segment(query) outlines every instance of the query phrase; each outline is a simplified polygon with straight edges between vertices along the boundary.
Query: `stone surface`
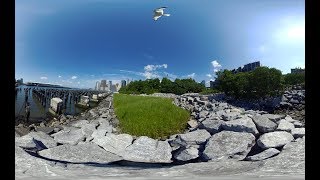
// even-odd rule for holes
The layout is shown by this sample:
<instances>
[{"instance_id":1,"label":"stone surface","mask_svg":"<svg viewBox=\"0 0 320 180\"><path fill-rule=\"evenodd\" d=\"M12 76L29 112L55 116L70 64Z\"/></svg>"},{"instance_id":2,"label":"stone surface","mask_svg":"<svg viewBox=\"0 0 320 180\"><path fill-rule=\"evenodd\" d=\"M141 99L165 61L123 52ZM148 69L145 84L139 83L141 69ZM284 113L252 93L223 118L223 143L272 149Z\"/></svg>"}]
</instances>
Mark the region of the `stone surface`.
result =
<instances>
[{"instance_id":1,"label":"stone surface","mask_svg":"<svg viewBox=\"0 0 320 180\"><path fill-rule=\"evenodd\" d=\"M116 135L111 133L107 133L105 136L95 137L92 142L102 147L107 151L118 155L121 156L123 156L123 154L126 148L127 147L132 144L133 138L131 135L127 134L122 134Z\"/></svg>"},{"instance_id":2,"label":"stone surface","mask_svg":"<svg viewBox=\"0 0 320 180\"><path fill-rule=\"evenodd\" d=\"M198 130L190 132L183 134L179 134L177 137L177 139L179 139L181 145L185 146L190 145L196 145L205 143L208 138L210 138L211 135L210 134L207 130L202 129L198 129Z\"/></svg>"},{"instance_id":3,"label":"stone surface","mask_svg":"<svg viewBox=\"0 0 320 180\"><path fill-rule=\"evenodd\" d=\"M245 132L252 133L254 135L258 135L259 133L259 132L256 127L256 126L252 120L251 118L247 117L243 117L243 118L230 121L226 122L223 125L222 123L222 128L229 131L240 132Z\"/></svg>"},{"instance_id":4,"label":"stone surface","mask_svg":"<svg viewBox=\"0 0 320 180\"><path fill-rule=\"evenodd\" d=\"M206 160L216 160L214 161L224 160L228 158L231 158L239 160L243 160L250 151L252 147L255 143L255 137L253 134L245 132L244 132L223 131L213 135L208 141L203 152L202 157Z\"/></svg>"},{"instance_id":5,"label":"stone surface","mask_svg":"<svg viewBox=\"0 0 320 180\"><path fill-rule=\"evenodd\" d=\"M215 120L207 119L203 121L202 121L200 125L199 126L200 129L206 129L210 134L214 134L220 132L222 129L222 124L226 123L225 122L221 120Z\"/></svg>"},{"instance_id":6,"label":"stone surface","mask_svg":"<svg viewBox=\"0 0 320 180\"><path fill-rule=\"evenodd\" d=\"M123 159L121 157L106 151L99 147L99 146L92 143L86 143L88 144L83 144L74 146L68 144L62 145L52 148L40 151L39 150L39 155L50 159L64 161L75 163L104 163L102 164L118 161Z\"/></svg>"},{"instance_id":7,"label":"stone surface","mask_svg":"<svg viewBox=\"0 0 320 180\"><path fill-rule=\"evenodd\" d=\"M261 115L254 115L252 118L252 119L255 124L257 128L260 133L265 133L274 131L277 127L277 124L270 120L266 117Z\"/></svg>"},{"instance_id":8,"label":"stone surface","mask_svg":"<svg viewBox=\"0 0 320 180\"><path fill-rule=\"evenodd\" d=\"M190 126L189 127L193 128L197 128L198 126L198 122L195 120L192 119L190 120L186 123Z\"/></svg>"},{"instance_id":9,"label":"stone surface","mask_svg":"<svg viewBox=\"0 0 320 180\"><path fill-rule=\"evenodd\" d=\"M59 143L64 144L68 144L75 145L79 142L84 140L85 136L83 134L81 129L76 129L78 130L63 130L59 132L54 135L54 140Z\"/></svg>"},{"instance_id":10,"label":"stone surface","mask_svg":"<svg viewBox=\"0 0 320 180\"><path fill-rule=\"evenodd\" d=\"M280 153L280 151L274 148L270 148L268 149L267 149L261 152L262 153L254 154L256 155L246 157L246 160L253 161L260 161L271 157L276 155Z\"/></svg>"},{"instance_id":11,"label":"stone surface","mask_svg":"<svg viewBox=\"0 0 320 180\"><path fill-rule=\"evenodd\" d=\"M283 146L292 141L294 138L291 134L285 131L274 131L276 132L271 132L261 135L257 141L258 146L264 149L279 147Z\"/></svg>"},{"instance_id":12,"label":"stone surface","mask_svg":"<svg viewBox=\"0 0 320 180\"><path fill-rule=\"evenodd\" d=\"M47 134L50 134L54 132L54 128L52 127L36 127L35 130L37 131L41 131Z\"/></svg>"},{"instance_id":13,"label":"stone surface","mask_svg":"<svg viewBox=\"0 0 320 180\"><path fill-rule=\"evenodd\" d=\"M158 163L170 163L171 161L172 156L171 152L172 150L168 142L164 141L158 141L145 136L141 136L133 142L133 144L129 146L125 149L125 154L124 152L123 157L125 160L137 162Z\"/></svg>"},{"instance_id":14,"label":"stone surface","mask_svg":"<svg viewBox=\"0 0 320 180\"><path fill-rule=\"evenodd\" d=\"M182 148L182 149L175 153L173 157L178 160L181 161L186 161L198 158L199 156L199 150L196 148L192 146L191 146L187 148Z\"/></svg>"},{"instance_id":15,"label":"stone surface","mask_svg":"<svg viewBox=\"0 0 320 180\"><path fill-rule=\"evenodd\" d=\"M96 125L94 124L85 124L87 125L83 125L81 129L82 132L85 137L90 137L92 134L96 129Z\"/></svg>"},{"instance_id":16,"label":"stone surface","mask_svg":"<svg viewBox=\"0 0 320 180\"><path fill-rule=\"evenodd\" d=\"M36 143L40 146L44 148L51 148L57 146L57 143L52 137L45 133L41 131L37 132L31 132L27 135L25 136L30 136L34 138L35 141L36 139Z\"/></svg>"},{"instance_id":17,"label":"stone surface","mask_svg":"<svg viewBox=\"0 0 320 180\"><path fill-rule=\"evenodd\" d=\"M34 141L33 137L32 137L28 135L24 135L26 136L19 137L15 137L15 145L19 147L29 149L36 150L43 149Z\"/></svg>"},{"instance_id":18,"label":"stone surface","mask_svg":"<svg viewBox=\"0 0 320 180\"><path fill-rule=\"evenodd\" d=\"M291 134L292 134L294 138L299 138L305 136L305 128L294 128L293 130L292 128Z\"/></svg>"},{"instance_id":19,"label":"stone surface","mask_svg":"<svg viewBox=\"0 0 320 180\"><path fill-rule=\"evenodd\" d=\"M273 114L263 114L262 116L266 117L272 121L276 123L281 119L284 118L283 115Z\"/></svg>"},{"instance_id":20,"label":"stone surface","mask_svg":"<svg viewBox=\"0 0 320 180\"><path fill-rule=\"evenodd\" d=\"M294 124L291 123L284 119L283 119L279 121L279 124L276 130L283 131L291 132L292 129L294 129Z\"/></svg>"},{"instance_id":21,"label":"stone surface","mask_svg":"<svg viewBox=\"0 0 320 180\"><path fill-rule=\"evenodd\" d=\"M74 121L70 123L71 126L79 128L83 128L81 127L87 124L89 124L89 121L87 120L76 120L78 121Z\"/></svg>"}]
</instances>

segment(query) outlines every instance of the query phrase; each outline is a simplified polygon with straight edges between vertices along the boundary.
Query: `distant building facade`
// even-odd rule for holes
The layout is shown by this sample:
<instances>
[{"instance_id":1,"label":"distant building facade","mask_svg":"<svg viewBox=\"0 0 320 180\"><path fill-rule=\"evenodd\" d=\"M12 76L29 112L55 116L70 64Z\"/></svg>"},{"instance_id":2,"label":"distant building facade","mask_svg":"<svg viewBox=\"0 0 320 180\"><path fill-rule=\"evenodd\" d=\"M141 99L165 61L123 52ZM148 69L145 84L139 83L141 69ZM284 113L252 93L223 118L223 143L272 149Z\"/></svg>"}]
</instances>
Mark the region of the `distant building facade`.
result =
<instances>
[{"instance_id":1,"label":"distant building facade","mask_svg":"<svg viewBox=\"0 0 320 180\"><path fill-rule=\"evenodd\" d=\"M205 81L204 79L202 82L201 80L201 84L205 86L206 86Z\"/></svg>"},{"instance_id":2,"label":"distant building facade","mask_svg":"<svg viewBox=\"0 0 320 180\"><path fill-rule=\"evenodd\" d=\"M100 90L105 91L107 86L106 81L107 80L101 80L100 89Z\"/></svg>"},{"instance_id":3,"label":"distant building facade","mask_svg":"<svg viewBox=\"0 0 320 180\"><path fill-rule=\"evenodd\" d=\"M305 69L299 68L293 68L295 69L291 69L291 74L305 73Z\"/></svg>"},{"instance_id":4,"label":"distant building facade","mask_svg":"<svg viewBox=\"0 0 320 180\"><path fill-rule=\"evenodd\" d=\"M212 89L216 87L218 83L216 80L214 81L210 81L210 88Z\"/></svg>"},{"instance_id":5,"label":"distant building facade","mask_svg":"<svg viewBox=\"0 0 320 180\"><path fill-rule=\"evenodd\" d=\"M22 85L23 83L23 78L19 79L15 82L19 85Z\"/></svg>"},{"instance_id":6,"label":"distant building facade","mask_svg":"<svg viewBox=\"0 0 320 180\"><path fill-rule=\"evenodd\" d=\"M95 90L100 90L100 83L101 82L97 81L95 86Z\"/></svg>"},{"instance_id":7,"label":"distant building facade","mask_svg":"<svg viewBox=\"0 0 320 180\"><path fill-rule=\"evenodd\" d=\"M126 80L121 80L121 87L125 87L126 85Z\"/></svg>"},{"instance_id":8,"label":"distant building facade","mask_svg":"<svg viewBox=\"0 0 320 180\"><path fill-rule=\"evenodd\" d=\"M244 72L248 72L252 71L258 67L259 67L261 66L260 61L255 61L257 62L254 62L246 64L242 67L240 67L236 69L230 70L234 73Z\"/></svg>"}]
</instances>

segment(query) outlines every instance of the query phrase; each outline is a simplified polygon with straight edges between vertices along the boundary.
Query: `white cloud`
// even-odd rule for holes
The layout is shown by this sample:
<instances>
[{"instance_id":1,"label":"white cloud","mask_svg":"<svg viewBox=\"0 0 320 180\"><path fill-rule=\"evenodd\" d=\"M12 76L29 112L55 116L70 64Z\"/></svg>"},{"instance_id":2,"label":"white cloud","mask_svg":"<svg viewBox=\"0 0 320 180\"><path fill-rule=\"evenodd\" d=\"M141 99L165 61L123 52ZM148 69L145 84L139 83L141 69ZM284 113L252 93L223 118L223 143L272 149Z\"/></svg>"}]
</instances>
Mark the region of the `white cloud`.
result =
<instances>
[{"instance_id":1,"label":"white cloud","mask_svg":"<svg viewBox=\"0 0 320 180\"><path fill-rule=\"evenodd\" d=\"M186 76L189 77L194 78L196 74L194 73L190 74Z\"/></svg>"},{"instance_id":2,"label":"white cloud","mask_svg":"<svg viewBox=\"0 0 320 180\"><path fill-rule=\"evenodd\" d=\"M45 80L49 79L46 77L40 77L40 79Z\"/></svg>"},{"instance_id":3,"label":"white cloud","mask_svg":"<svg viewBox=\"0 0 320 180\"><path fill-rule=\"evenodd\" d=\"M214 69L214 71L215 73L219 71L218 69Z\"/></svg>"},{"instance_id":4,"label":"white cloud","mask_svg":"<svg viewBox=\"0 0 320 180\"><path fill-rule=\"evenodd\" d=\"M77 83L80 84L79 80Z\"/></svg>"},{"instance_id":5,"label":"white cloud","mask_svg":"<svg viewBox=\"0 0 320 180\"><path fill-rule=\"evenodd\" d=\"M58 78L61 78L63 76L59 75Z\"/></svg>"},{"instance_id":6,"label":"white cloud","mask_svg":"<svg viewBox=\"0 0 320 180\"><path fill-rule=\"evenodd\" d=\"M162 72L164 73L164 77L166 77L172 80L174 80L179 77L177 75L166 72Z\"/></svg>"},{"instance_id":7,"label":"white cloud","mask_svg":"<svg viewBox=\"0 0 320 180\"><path fill-rule=\"evenodd\" d=\"M214 68L221 68L222 67L221 64L219 64L217 60L215 60L211 62Z\"/></svg>"},{"instance_id":8,"label":"white cloud","mask_svg":"<svg viewBox=\"0 0 320 180\"><path fill-rule=\"evenodd\" d=\"M155 73L147 71L144 73L143 74L146 79L159 78L160 76Z\"/></svg>"},{"instance_id":9,"label":"white cloud","mask_svg":"<svg viewBox=\"0 0 320 180\"><path fill-rule=\"evenodd\" d=\"M71 79L77 79L77 76L72 76Z\"/></svg>"},{"instance_id":10,"label":"white cloud","mask_svg":"<svg viewBox=\"0 0 320 180\"><path fill-rule=\"evenodd\" d=\"M213 76L210 74L205 75L210 78Z\"/></svg>"},{"instance_id":11,"label":"white cloud","mask_svg":"<svg viewBox=\"0 0 320 180\"><path fill-rule=\"evenodd\" d=\"M144 70L147 71L155 71L156 69L165 68L166 69L167 68L167 64L162 64L164 65L148 65L144 67Z\"/></svg>"}]
</instances>

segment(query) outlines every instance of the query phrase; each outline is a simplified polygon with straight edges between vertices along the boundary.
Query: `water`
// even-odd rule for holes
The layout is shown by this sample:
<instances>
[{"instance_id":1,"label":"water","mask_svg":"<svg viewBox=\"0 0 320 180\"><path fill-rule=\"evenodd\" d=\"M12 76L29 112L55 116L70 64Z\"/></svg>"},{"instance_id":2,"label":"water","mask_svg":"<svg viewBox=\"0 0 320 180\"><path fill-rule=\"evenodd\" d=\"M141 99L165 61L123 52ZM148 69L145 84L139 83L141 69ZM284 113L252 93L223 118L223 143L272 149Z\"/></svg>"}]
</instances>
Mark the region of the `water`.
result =
<instances>
[{"instance_id":1,"label":"water","mask_svg":"<svg viewBox=\"0 0 320 180\"><path fill-rule=\"evenodd\" d=\"M32 89L36 88L37 89L49 89L64 90L68 90L69 92L76 91L80 91L76 89L59 88L47 87L40 87L21 85L23 86L15 87L19 90L16 91L15 102L15 117L21 117L25 115L25 93L24 88L31 88L31 89L28 93L28 101L30 105L30 117L29 119L33 121L41 121L45 119L48 115L48 113L50 105L50 98L47 99L46 103L41 103L36 96L32 94ZM84 110L76 106L74 100L67 96L68 97L64 113L66 115L76 115L82 112ZM90 103L91 107L95 105L94 103ZM67 91L67 95L69 94Z\"/></svg>"}]
</instances>

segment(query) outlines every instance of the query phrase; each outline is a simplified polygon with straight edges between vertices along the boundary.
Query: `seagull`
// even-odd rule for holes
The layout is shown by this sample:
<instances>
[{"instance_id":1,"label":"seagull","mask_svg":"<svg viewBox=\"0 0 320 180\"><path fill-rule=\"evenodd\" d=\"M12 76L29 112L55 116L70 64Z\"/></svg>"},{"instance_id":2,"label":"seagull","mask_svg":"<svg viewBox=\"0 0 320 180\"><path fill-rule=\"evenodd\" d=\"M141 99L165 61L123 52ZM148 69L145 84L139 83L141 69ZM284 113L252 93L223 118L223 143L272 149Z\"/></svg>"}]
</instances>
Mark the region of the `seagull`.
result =
<instances>
[{"instance_id":1,"label":"seagull","mask_svg":"<svg viewBox=\"0 0 320 180\"><path fill-rule=\"evenodd\" d=\"M156 9L155 8L153 18L155 21L162 16L170 16L170 14L164 14L164 9L168 8L166 7L161 7Z\"/></svg>"}]
</instances>

